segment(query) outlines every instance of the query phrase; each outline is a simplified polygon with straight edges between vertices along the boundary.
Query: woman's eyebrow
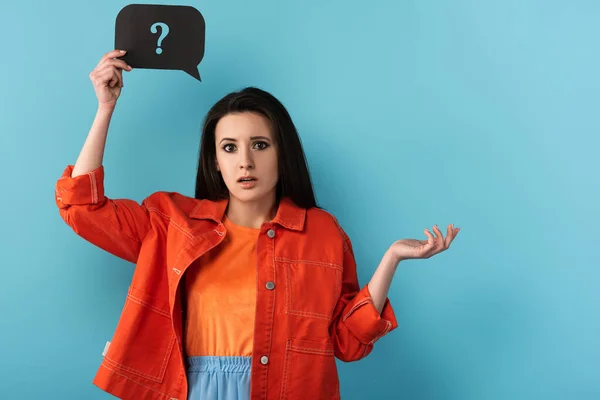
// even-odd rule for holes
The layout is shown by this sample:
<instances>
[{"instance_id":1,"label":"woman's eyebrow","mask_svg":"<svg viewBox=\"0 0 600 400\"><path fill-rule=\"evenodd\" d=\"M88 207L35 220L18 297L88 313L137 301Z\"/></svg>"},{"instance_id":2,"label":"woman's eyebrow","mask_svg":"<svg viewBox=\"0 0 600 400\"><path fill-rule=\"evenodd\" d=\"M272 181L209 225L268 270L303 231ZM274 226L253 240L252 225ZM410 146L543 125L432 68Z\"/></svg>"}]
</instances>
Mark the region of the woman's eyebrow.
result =
<instances>
[{"instance_id":1,"label":"woman's eyebrow","mask_svg":"<svg viewBox=\"0 0 600 400\"><path fill-rule=\"evenodd\" d=\"M271 141L272 140L267 137L263 136L253 136L249 139L253 140L260 139L265 139L269 141ZM232 141L236 142L237 140L234 138L224 138L219 142L222 142L226 140Z\"/></svg>"}]
</instances>

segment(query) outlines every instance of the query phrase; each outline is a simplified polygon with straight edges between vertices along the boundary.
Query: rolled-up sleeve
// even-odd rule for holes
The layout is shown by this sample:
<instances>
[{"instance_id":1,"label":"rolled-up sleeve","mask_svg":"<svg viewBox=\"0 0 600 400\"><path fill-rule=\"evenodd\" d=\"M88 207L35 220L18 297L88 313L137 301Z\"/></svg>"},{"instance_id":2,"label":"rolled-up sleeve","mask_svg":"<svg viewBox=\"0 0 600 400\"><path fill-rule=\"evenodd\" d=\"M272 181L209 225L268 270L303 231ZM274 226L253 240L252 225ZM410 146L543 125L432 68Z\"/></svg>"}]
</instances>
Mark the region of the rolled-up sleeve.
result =
<instances>
[{"instance_id":1,"label":"rolled-up sleeve","mask_svg":"<svg viewBox=\"0 0 600 400\"><path fill-rule=\"evenodd\" d=\"M80 236L89 242L125 260L135 263L139 255L142 240L150 229L150 221L145 199L141 204L129 199L111 199L106 197L104 191L104 166L84 174L72 178L73 165L68 165L56 183L55 188L55 202L64 221Z\"/></svg>"},{"instance_id":2,"label":"rolled-up sleeve","mask_svg":"<svg viewBox=\"0 0 600 400\"><path fill-rule=\"evenodd\" d=\"M386 298L380 314L375 307L367 286L360 288L357 276L356 264L351 242L347 235L342 231L344 235L344 258L342 280L342 292L334 312L334 317L330 327L330 333L333 343L336 357L343 361L355 361L365 357L372 351L375 342L398 326L394 312L388 298Z\"/></svg>"},{"instance_id":3,"label":"rolled-up sleeve","mask_svg":"<svg viewBox=\"0 0 600 400\"><path fill-rule=\"evenodd\" d=\"M104 168L102 166L88 173L80 175L76 177L71 177L74 166L69 164L64 170L55 187L55 198L57 206L61 209L66 209L74 205L92 205L97 204L104 199Z\"/></svg>"}]
</instances>

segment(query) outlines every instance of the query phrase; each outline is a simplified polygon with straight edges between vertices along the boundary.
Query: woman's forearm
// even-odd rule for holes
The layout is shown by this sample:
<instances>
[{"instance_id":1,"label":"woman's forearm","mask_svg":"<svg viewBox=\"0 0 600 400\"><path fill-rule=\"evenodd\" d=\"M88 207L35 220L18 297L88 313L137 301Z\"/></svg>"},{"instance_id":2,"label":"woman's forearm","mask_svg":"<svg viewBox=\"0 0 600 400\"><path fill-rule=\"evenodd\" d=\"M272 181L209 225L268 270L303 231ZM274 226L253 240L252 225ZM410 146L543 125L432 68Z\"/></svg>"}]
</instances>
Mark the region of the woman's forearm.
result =
<instances>
[{"instance_id":1,"label":"woman's forearm","mask_svg":"<svg viewBox=\"0 0 600 400\"><path fill-rule=\"evenodd\" d=\"M399 262L393 255L386 251L379 265L368 284L368 289L375 307L380 314L382 311L391 283Z\"/></svg>"},{"instance_id":2,"label":"woman's forearm","mask_svg":"<svg viewBox=\"0 0 600 400\"><path fill-rule=\"evenodd\" d=\"M114 109L111 107L100 107L97 111L96 115L86 140L76 162L71 176L75 177L79 175L85 174L98 168L102 165L108 130Z\"/></svg>"}]
</instances>

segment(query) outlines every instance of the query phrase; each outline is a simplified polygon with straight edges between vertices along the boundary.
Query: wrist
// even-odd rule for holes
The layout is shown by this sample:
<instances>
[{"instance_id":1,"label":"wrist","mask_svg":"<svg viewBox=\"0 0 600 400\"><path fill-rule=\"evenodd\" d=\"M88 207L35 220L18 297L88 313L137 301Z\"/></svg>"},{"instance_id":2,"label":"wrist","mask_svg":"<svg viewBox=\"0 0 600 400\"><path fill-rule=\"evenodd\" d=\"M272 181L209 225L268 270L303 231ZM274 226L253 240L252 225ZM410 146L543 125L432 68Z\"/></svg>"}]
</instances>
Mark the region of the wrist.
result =
<instances>
[{"instance_id":1,"label":"wrist","mask_svg":"<svg viewBox=\"0 0 600 400\"><path fill-rule=\"evenodd\" d=\"M384 255L384 258L388 260L388 262L395 265L396 266L402 261L404 261L405 260L395 255L389 248Z\"/></svg>"},{"instance_id":2,"label":"wrist","mask_svg":"<svg viewBox=\"0 0 600 400\"><path fill-rule=\"evenodd\" d=\"M101 114L111 114L114 112L115 106L114 104L110 105L100 104L98 106L97 112Z\"/></svg>"}]
</instances>

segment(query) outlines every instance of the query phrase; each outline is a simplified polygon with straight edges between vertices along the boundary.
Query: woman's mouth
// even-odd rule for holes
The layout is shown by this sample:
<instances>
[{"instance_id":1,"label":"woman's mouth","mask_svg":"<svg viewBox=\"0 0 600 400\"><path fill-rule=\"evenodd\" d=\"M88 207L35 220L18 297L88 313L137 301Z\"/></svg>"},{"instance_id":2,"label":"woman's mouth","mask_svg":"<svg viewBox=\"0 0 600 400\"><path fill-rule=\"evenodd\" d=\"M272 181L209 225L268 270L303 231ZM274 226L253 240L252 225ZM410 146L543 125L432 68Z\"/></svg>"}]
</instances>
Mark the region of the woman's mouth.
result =
<instances>
[{"instance_id":1,"label":"woman's mouth","mask_svg":"<svg viewBox=\"0 0 600 400\"><path fill-rule=\"evenodd\" d=\"M252 177L247 177L249 178L240 178L238 181L238 182L242 188L248 189L253 188L256 184L257 179Z\"/></svg>"}]
</instances>

